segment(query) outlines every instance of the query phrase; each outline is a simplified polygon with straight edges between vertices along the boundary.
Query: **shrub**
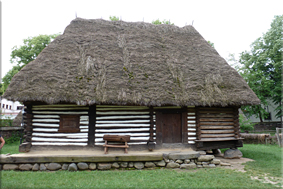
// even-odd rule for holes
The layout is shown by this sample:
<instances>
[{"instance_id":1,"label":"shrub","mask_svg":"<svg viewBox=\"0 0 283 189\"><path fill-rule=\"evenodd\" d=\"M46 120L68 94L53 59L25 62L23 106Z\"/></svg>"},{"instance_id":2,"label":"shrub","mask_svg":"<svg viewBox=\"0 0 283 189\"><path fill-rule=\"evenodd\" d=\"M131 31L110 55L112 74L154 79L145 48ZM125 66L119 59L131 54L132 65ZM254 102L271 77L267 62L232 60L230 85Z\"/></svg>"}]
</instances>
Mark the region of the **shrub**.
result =
<instances>
[{"instance_id":1,"label":"shrub","mask_svg":"<svg viewBox=\"0 0 283 189\"><path fill-rule=\"evenodd\" d=\"M11 136L6 138L6 136L4 139L6 144L12 144L12 143L20 141L21 135L21 133L19 132L12 132Z\"/></svg>"},{"instance_id":2,"label":"shrub","mask_svg":"<svg viewBox=\"0 0 283 189\"><path fill-rule=\"evenodd\" d=\"M250 131L254 130L254 126L255 124L250 121L251 120L245 118L241 113L239 116L240 131L243 132Z\"/></svg>"},{"instance_id":3,"label":"shrub","mask_svg":"<svg viewBox=\"0 0 283 189\"><path fill-rule=\"evenodd\" d=\"M13 120L8 118L9 119L0 119L0 127L12 126Z\"/></svg>"}]
</instances>

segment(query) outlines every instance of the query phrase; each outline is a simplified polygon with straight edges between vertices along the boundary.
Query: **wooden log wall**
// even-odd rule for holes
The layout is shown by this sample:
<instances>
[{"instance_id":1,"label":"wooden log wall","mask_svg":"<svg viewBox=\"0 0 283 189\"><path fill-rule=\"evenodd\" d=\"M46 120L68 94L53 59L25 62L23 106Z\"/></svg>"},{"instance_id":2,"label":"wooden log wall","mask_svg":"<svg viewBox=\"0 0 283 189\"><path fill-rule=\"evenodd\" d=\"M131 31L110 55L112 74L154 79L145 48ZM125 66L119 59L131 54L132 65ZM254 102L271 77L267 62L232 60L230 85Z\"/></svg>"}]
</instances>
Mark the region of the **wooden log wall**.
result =
<instances>
[{"instance_id":1,"label":"wooden log wall","mask_svg":"<svg viewBox=\"0 0 283 189\"><path fill-rule=\"evenodd\" d=\"M198 121L199 128L199 132L197 132L197 136L198 140L207 141L211 141L235 139L238 135L238 129L237 122L238 124L237 115L237 111L238 111L236 107L234 109L233 107L229 108L203 107L197 107Z\"/></svg>"},{"instance_id":2,"label":"wooden log wall","mask_svg":"<svg viewBox=\"0 0 283 189\"><path fill-rule=\"evenodd\" d=\"M32 120L33 131L31 140L33 145L69 145L86 146L88 143L88 130L89 120L88 113L89 107L84 106L70 105L34 105L32 108L33 119ZM79 125L80 131L77 133L58 133L59 126L60 122L60 115L80 115L80 121Z\"/></svg>"},{"instance_id":3,"label":"wooden log wall","mask_svg":"<svg viewBox=\"0 0 283 189\"><path fill-rule=\"evenodd\" d=\"M130 135L131 139L128 145L143 144L147 144L150 138L150 132L151 128L150 127L151 123L150 114L150 107L134 106L115 106L97 105L96 110L95 145L104 145L103 135Z\"/></svg>"},{"instance_id":4,"label":"wooden log wall","mask_svg":"<svg viewBox=\"0 0 283 189\"><path fill-rule=\"evenodd\" d=\"M23 117L24 126L24 130L23 143L29 143L27 144L31 145L32 131L33 133L32 128L32 117L33 119L32 112L32 106L28 105L29 106L25 106Z\"/></svg>"},{"instance_id":5,"label":"wooden log wall","mask_svg":"<svg viewBox=\"0 0 283 189\"><path fill-rule=\"evenodd\" d=\"M191 144L195 144L196 136L196 117L195 108L188 108L187 111L187 116L188 132L188 143Z\"/></svg>"}]
</instances>

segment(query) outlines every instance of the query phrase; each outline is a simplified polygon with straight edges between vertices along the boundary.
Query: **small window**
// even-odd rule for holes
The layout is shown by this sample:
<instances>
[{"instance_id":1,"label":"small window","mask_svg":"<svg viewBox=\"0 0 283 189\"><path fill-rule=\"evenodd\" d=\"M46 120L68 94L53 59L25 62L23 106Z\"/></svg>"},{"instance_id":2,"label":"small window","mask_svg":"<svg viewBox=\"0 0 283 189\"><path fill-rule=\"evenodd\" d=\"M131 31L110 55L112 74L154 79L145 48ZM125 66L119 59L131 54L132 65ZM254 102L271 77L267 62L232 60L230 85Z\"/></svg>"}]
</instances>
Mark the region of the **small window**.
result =
<instances>
[{"instance_id":1,"label":"small window","mask_svg":"<svg viewBox=\"0 0 283 189\"><path fill-rule=\"evenodd\" d=\"M9 108L11 111L12 108L10 104Z\"/></svg>"},{"instance_id":2,"label":"small window","mask_svg":"<svg viewBox=\"0 0 283 189\"><path fill-rule=\"evenodd\" d=\"M78 115L60 115L60 123L58 132L62 132L75 133L80 132L80 130L79 126L80 116Z\"/></svg>"},{"instance_id":3,"label":"small window","mask_svg":"<svg viewBox=\"0 0 283 189\"><path fill-rule=\"evenodd\" d=\"M6 105L6 109L8 109L8 105Z\"/></svg>"},{"instance_id":4,"label":"small window","mask_svg":"<svg viewBox=\"0 0 283 189\"><path fill-rule=\"evenodd\" d=\"M4 105L3 103L2 108L5 108L5 104Z\"/></svg>"},{"instance_id":5,"label":"small window","mask_svg":"<svg viewBox=\"0 0 283 189\"><path fill-rule=\"evenodd\" d=\"M22 110L24 107L25 106L17 106L17 110Z\"/></svg>"}]
</instances>

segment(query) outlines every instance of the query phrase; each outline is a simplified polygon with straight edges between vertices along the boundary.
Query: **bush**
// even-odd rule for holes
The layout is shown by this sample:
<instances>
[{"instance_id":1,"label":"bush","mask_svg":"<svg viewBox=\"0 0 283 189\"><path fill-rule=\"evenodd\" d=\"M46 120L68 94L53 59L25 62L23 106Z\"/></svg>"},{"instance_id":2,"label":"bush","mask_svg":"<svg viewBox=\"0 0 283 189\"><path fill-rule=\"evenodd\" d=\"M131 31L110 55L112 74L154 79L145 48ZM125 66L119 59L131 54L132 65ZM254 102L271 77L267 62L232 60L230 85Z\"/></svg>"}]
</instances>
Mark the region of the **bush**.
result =
<instances>
[{"instance_id":1,"label":"bush","mask_svg":"<svg viewBox=\"0 0 283 189\"><path fill-rule=\"evenodd\" d=\"M6 144L10 144L20 141L21 135L21 133L19 132L12 132L11 137L7 138L5 137L4 139Z\"/></svg>"},{"instance_id":2,"label":"bush","mask_svg":"<svg viewBox=\"0 0 283 189\"><path fill-rule=\"evenodd\" d=\"M241 132L252 131L254 130L255 123L253 123L248 119L247 119L241 114L240 113L239 118L240 130Z\"/></svg>"},{"instance_id":3,"label":"bush","mask_svg":"<svg viewBox=\"0 0 283 189\"><path fill-rule=\"evenodd\" d=\"M12 126L13 120L11 119L0 119L0 127Z\"/></svg>"}]
</instances>

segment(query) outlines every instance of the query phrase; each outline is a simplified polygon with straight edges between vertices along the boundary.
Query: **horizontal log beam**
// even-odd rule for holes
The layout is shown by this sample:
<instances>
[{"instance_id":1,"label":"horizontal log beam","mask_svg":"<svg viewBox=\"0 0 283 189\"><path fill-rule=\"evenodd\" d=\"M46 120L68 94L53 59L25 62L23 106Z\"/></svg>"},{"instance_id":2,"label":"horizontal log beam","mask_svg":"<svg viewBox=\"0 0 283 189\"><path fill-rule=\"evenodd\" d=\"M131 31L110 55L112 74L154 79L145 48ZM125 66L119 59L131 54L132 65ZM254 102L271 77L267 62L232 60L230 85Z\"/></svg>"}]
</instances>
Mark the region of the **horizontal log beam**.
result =
<instances>
[{"instance_id":1,"label":"horizontal log beam","mask_svg":"<svg viewBox=\"0 0 283 189\"><path fill-rule=\"evenodd\" d=\"M140 109L130 108L128 109L114 109L108 110L110 109L106 110L108 109L97 109L97 113L104 112L124 112L128 111L135 112L148 112L149 114L149 108L147 109Z\"/></svg>"},{"instance_id":2,"label":"horizontal log beam","mask_svg":"<svg viewBox=\"0 0 283 189\"><path fill-rule=\"evenodd\" d=\"M208 129L232 129L235 127L233 126L201 126L202 131L203 130Z\"/></svg>"},{"instance_id":3,"label":"horizontal log beam","mask_svg":"<svg viewBox=\"0 0 283 189\"><path fill-rule=\"evenodd\" d=\"M203 126L205 125L210 126L210 125L213 126L211 125L222 126L234 126L234 123L232 122L200 122L200 125Z\"/></svg>"},{"instance_id":4,"label":"horizontal log beam","mask_svg":"<svg viewBox=\"0 0 283 189\"><path fill-rule=\"evenodd\" d=\"M220 108L216 107L198 107L200 111L203 110L217 110L224 111L228 110L229 111L233 111L233 108L231 107L218 107Z\"/></svg>"},{"instance_id":5,"label":"horizontal log beam","mask_svg":"<svg viewBox=\"0 0 283 189\"><path fill-rule=\"evenodd\" d=\"M234 120L235 119L230 119L216 118L200 118L200 121L203 122L233 122Z\"/></svg>"},{"instance_id":6,"label":"horizontal log beam","mask_svg":"<svg viewBox=\"0 0 283 189\"><path fill-rule=\"evenodd\" d=\"M233 114L233 111L224 111L218 110L220 111L214 110L199 110L200 114L221 114L219 113L224 114Z\"/></svg>"},{"instance_id":7,"label":"horizontal log beam","mask_svg":"<svg viewBox=\"0 0 283 189\"><path fill-rule=\"evenodd\" d=\"M234 133L234 130L201 130L201 133L204 134L223 134L230 133Z\"/></svg>"},{"instance_id":8,"label":"horizontal log beam","mask_svg":"<svg viewBox=\"0 0 283 189\"><path fill-rule=\"evenodd\" d=\"M19 154L8 156L2 156L0 160L2 164L3 163L39 163L37 162L46 163L53 162L62 163L83 162L98 162L96 163L103 162L131 162L142 161L140 162L149 161L159 161L163 159L163 154L161 153L157 153L153 154L151 153L135 154L137 155L129 154L123 154L119 155L115 154L101 155L95 155L91 154L92 152L90 151L90 155L61 155L60 157L57 155L53 155L45 154L36 156L30 156L26 154L21 155Z\"/></svg>"},{"instance_id":9,"label":"horizontal log beam","mask_svg":"<svg viewBox=\"0 0 283 189\"><path fill-rule=\"evenodd\" d=\"M86 115L89 113L86 111L80 111L82 112L76 111L32 111L33 114L41 114L56 115L66 114L79 115Z\"/></svg>"},{"instance_id":10,"label":"horizontal log beam","mask_svg":"<svg viewBox=\"0 0 283 189\"><path fill-rule=\"evenodd\" d=\"M234 134L201 134L201 138L217 138L230 137L234 137Z\"/></svg>"},{"instance_id":11,"label":"horizontal log beam","mask_svg":"<svg viewBox=\"0 0 283 189\"><path fill-rule=\"evenodd\" d=\"M97 126L96 129L107 129L105 128L110 129L120 129L135 128L150 128L150 126L139 126L135 127L131 126L124 126L126 125L122 126L116 127L118 126L114 127L116 126L107 127Z\"/></svg>"},{"instance_id":12,"label":"horizontal log beam","mask_svg":"<svg viewBox=\"0 0 283 189\"><path fill-rule=\"evenodd\" d=\"M233 118L234 117L233 114L200 114L199 117L202 118Z\"/></svg>"}]
</instances>

